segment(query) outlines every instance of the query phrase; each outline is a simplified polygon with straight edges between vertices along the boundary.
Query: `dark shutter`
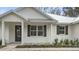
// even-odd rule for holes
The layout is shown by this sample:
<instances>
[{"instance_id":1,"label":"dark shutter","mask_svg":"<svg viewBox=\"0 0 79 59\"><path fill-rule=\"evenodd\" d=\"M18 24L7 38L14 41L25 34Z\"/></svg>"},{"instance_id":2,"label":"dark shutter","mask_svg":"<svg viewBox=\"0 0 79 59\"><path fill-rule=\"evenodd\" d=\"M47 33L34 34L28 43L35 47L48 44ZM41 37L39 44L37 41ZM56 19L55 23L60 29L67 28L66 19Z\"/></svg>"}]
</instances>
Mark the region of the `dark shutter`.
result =
<instances>
[{"instance_id":1,"label":"dark shutter","mask_svg":"<svg viewBox=\"0 0 79 59\"><path fill-rule=\"evenodd\" d=\"M66 35L68 35L68 26L66 26Z\"/></svg>"},{"instance_id":2,"label":"dark shutter","mask_svg":"<svg viewBox=\"0 0 79 59\"><path fill-rule=\"evenodd\" d=\"M59 35L59 26L57 26L57 35Z\"/></svg>"},{"instance_id":3,"label":"dark shutter","mask_svg":"<svg viewBox=\"0 0 79 59\"><path fill-rule=\"evenodd\" d=\"M47 32L46 34L47 30L46 25L44 25L44 35L46 38L47 34Z\"/></svg>"},{"instance_id":4,"label":"dark shutter","mask_svg":"<svg viewBox=\"0 0 79 59\"><path fill-rule=\"evenodd\" d=\"M30 25L28 25L28 31L27 34L29 38L30 36Z\"/></svg>"}]
</instances>

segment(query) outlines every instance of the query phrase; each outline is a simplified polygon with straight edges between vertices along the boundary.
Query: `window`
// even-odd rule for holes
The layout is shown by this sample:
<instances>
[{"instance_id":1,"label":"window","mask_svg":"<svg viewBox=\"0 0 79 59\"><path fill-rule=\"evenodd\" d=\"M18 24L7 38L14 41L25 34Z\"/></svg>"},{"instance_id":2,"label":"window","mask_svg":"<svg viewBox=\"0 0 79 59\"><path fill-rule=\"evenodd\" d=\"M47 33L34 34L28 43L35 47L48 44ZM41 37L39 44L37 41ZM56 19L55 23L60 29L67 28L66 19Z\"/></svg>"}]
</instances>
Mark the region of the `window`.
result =
<instances>
[{"instance_id":1,"label":"window","mask_svg":"<svg viewBox=\"0 0 79 59\"><path fill-rule=\"evenodd\" d=\"M30 26L32 25L28 25L28 36L46 36L46 25L42 26L38 26L34 25Z\"/></svg>"},{"instance_id":2,"label":"window","mask_svg":"<svg viewBox=\"0 0 79 59\"><path fill-rule=\"evenodd\" d=\"M36 36L36 26L31 26L30 29L30 35L32 36Z\"/></svg>"},{"instance_id":3,"label":"window","mask_svg":"<svg viewBox=\"0 0 79 59\"><path fill-rule=\"evenodd\" d=\"M67 36L68 32L68 26L57 26L57 34L66 34Z\"/></svg>"},{"instance_id":4,"label":"window","mask_svg":"<svg viewBox=\"0 0 79 59\"><path fill-rule=\"evenodd\" d=\"M59 28L59 32L60 34L64 34L65 30L64 32L64 26L60 26Z\"/></svg>"},{"instance_id":5,"label":"window","mask_svg":"<svg viewBox=\"0 0 79 59\"><path fill-rule=\"evenodd\" d=\"M38 26L38 36L44 36L44 26Z\"/></svg>"}]
</instances>

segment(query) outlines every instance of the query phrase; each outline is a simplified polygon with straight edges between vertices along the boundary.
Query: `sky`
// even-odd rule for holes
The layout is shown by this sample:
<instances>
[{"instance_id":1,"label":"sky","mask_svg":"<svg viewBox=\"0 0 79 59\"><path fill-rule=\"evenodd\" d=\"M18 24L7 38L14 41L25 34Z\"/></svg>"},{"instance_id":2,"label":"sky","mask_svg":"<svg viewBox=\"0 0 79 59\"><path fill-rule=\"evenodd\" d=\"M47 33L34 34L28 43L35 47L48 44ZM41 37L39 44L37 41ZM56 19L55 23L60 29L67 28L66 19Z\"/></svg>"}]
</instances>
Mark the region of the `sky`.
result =
<instances>
[{"instance_id":1,"label":"sky","mask_svg":"<svg viewBox=\"0 0 79 59\"><path fill-rule=\"evenodd\" d=\"M15 7L0 7L0 14L2 14L12 9L13 9L13 10L17 8Z\"/></svg>"},{"instance_id":2,"label":"sky","mask_svg":"<svg viewBox=\"0 0 79 59\"><path fill-rule=\"evenodd\" d=\"M18 7L0 7L0 14L2 14L12 9L13 9L13 10L17 8ZM49 13L52 9L51 8L53 7L47 9L49 10L45 11ZM63 8L59 8L61 9ZM41 10L42 10L42 9L41 8ZM44 11L44 10L43 9L43 11ZM61 10L61 11L62 11L63 10ZM63 13L62 12L62 14L63 14Z\"/></svg>"}]
</instances>

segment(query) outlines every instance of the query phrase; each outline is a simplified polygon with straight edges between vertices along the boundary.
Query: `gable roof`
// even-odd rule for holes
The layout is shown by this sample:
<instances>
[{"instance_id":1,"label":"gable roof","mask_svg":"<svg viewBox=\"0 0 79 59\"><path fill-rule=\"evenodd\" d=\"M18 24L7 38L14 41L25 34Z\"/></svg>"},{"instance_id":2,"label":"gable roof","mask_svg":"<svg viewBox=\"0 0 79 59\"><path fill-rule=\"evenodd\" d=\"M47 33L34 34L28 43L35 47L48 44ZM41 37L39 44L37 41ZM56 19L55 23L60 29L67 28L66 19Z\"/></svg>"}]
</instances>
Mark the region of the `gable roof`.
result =
<instances>
[{"instance_id":1,"label":"gable roof","mask_svg":"<svg viewBox=\"0 0 79 59\"><path fill-rule=\"evenodd\" d=\"M76 17L69 17L63 16L52 14L47 13L48 15L55 19L60 23L73 23L71 22L75 21Z\"/></svg>"},{"instance_id":2,"label":"gable roof","mask_svg":"<svg viewBox=\"0 0 79 59\"><path fill-rule=\"evenodd\" d=\"M29 7L30 8L32 8L44 16L47 17L50 22L51 22L52 21L52 23L54 19L54 22L63 23L68 23L69 24L74 23L78 23L79 21L79 17L69 17L63 16L52 14L42 12L36 8L34 7ZM28 7L20 7L18 8L14 9L16 10L11 10L1 15L0 14L0 18L10 13L14 13L20 17L28 21L31 21L31 19L29 18L26 19L26 18L16 12L16 11L20 10L24 8L28 8ZM33 19L32 18L32 20L33 20ZM47 21L46 20L46 22L47 22ZM50 21L50 20L51 20L51 21Z\"/></svg>"},{"instance_id":3,"label":"gable roof","mask_svg":"<svg viewBox=\"0 0 79 59\"><path fill-rule=\"evenodd\" d=\"M44 16L48 18L49 21L50 19L55 21L53 22L57 22L58 21L52 18L46 14L37 9L33 7L18 7L20 8L16 8L15 10L10 10L5 13L4 12L1 16L0 14L0 18L10 13L14 13L24 19L27 19L18 13L16 11L20 10L24 8L32 8L36 11L43 15ZM29 20L31 18L27 18L29 22Z\"/></svg>"},{"instance_id":4,"label":"gable roof","mask_svg":"<svg viewBox=\"0 0 79 59\"><path fill-rule=\"evenodd\" d=\"M20 7L14 10L17 11L21 10L25 8L32 8L33 9L45 17L49 20L55 20L53 21L57 22L57 20L52 18L52 17L43 12L38 9L34 7ZM29 17L29 19L30 19L30 18Z\"/></svg>"}]
</instances>

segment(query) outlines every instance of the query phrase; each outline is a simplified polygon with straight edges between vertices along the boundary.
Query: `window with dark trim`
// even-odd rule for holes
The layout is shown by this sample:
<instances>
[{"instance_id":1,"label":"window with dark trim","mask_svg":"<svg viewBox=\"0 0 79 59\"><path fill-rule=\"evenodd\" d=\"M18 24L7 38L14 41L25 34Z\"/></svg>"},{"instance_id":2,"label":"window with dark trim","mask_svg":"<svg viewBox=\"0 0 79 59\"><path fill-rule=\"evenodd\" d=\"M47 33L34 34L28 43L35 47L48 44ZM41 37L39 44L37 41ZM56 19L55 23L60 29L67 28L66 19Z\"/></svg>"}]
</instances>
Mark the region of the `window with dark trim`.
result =
<instances>
[{"instance_id":1,"label":"window with dark trim","mask_svg":"<svg viewBox=\"0 0 79 59\"><path fill-rule=\"evenodd\" d=\"M36 36L36 26L30 26L30 35L32 36Z\"/></svg>"},{"instance_id":2,"label":"window with dark trim","mask_svg":"<svg viewBox=\"0 0 79 59\"><path fill-rule=\"evenodd\" d=\"M38 36L44 36L44 26L38 26Z\"/></svg>"},{"instance_id":3,"label":"window with dark trim","mask_svg":"<svg viewBox=\"0 0 79 59\"><path fill-rule=\"evenodd\" d=\"M28 35L31 36L46 36L46 25L43 26L39 25L41 26L32 25L28 25Z\"/></svg>"},{"instance_id":4,"label":"window with dark trim","mask_svg":"<svg viewBox=\"0 0 79 59\"><path fill-rule=\"evenodd\" d=\"M57 26L57 34L64 34L68 35L68 26Z\"/></svg>"}]
</instances>

